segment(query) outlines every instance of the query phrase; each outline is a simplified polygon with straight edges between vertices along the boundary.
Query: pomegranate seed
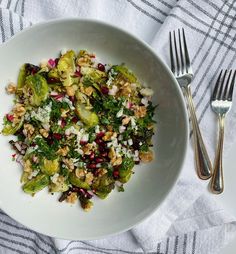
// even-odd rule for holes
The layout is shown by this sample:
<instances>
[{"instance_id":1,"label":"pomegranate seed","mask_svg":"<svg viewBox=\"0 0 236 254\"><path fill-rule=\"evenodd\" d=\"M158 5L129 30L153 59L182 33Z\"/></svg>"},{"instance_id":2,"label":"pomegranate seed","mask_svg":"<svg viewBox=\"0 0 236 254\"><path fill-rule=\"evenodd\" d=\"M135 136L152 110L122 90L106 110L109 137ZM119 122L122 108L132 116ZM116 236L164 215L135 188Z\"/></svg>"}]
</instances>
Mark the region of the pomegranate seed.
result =
<instances>
[{"instance_id":1,"label":"pomegranate seed","mask_svg":"<svg viewBox=\"0 0 236 254\"><path fill-rule=\"evenodd\" d=\"M97 138L96 137L95 141L98 145L102 145L100 144L104 143L101 139Z\"/></svg>"},{"instance_id":2,"label":"pomegranate seed","mask_svg":"<svg viewBox=\"0 0 236 254\"><path fill-rule=\"evenodd\" d=\"M48 65L52 68L54 68L56 65L55 60L51 59L48 60Z\"/></svg>"},{"instance_id":3,"label":"pomegranate seed","mask_svg":"<svg viewBox=\"0 0 236 254\"><path fill-rule=\"evenodd\" d=\"M120 171L116 170L114 171L113 172L113 176L116 180L119 176L119 172Z\"/></svg>"},{"instance_id":4,"label":"pomegranate seed","mask_svg":"<svg viewBox=\"0 0 236 254\"><path fill-rule=\"evenodd\" d=\"M61 126L63 129L66 125L66 121L63 117L61 120Z\"/></svg>"},{"instance_id":5,"label":"pomegranate seed","mask_svg":"<svg viewBox=\"0 0 236 254\"><path fill-rule=\"evenodd\" d=\"M96 169L96 164L94 163L90 163L92 164L88 164L87 167L87 168L92 169Z\"/></svg>"},{"instance_id":6,"label":"pomegranate seed","mask_svg":"<svg viewBox=\"0 0 236 254\"><path fill-rule=\"evenodd\" d=\"M12 158L15 158L16 156L16 154L12 154Z\"/></svg>"},{"instance_id":7,"label":"pomegranate seed","mask_svg":"<svg viewBox=\"0 0 236 254\"><path fill-rule=\"evenodd\" d=\"M96 158L95 159L96 163L100 163L103 162L103 158L98 157Z\"/></svg>"},{"instance_id":8,"label":"pomegranate seed","mask_svg":"<svg viewBox=\"0 0 236 254\"><path fill-rule=\"evenodd\" d=\"M104 152L102 153L101 154L102 157L107 157L108 155L108 153L106 152Z\"/></svg>"},{"instance_id":9,"label":"pomegranate seed","mask_svg":"<svg viewBox=\"0 0 236 254\"><path fill-rule=\"evenodd\" d=\"M60 82L60 80L56 78L47 78L48 85L49 84Z\"/></svg>"},{"instance_id":10,"label":"pomegranate seed","mask_svg":"<svg viewBox=\"0 0 236 254\"><path fill-rule=\"evenodd\" d=\"M102 153L106 151L106 148L103 146L99 146L99 151Z\"/></svg>"},{"instance_id":11,"label":"pomegranate seed","mask_svg":"<svg viewBox=\"0 0 236 254\"><path fill-rule=\"evenodd\" d=\"M108 94L109 92L109 91L108 87L104 86L101 87L101 92L104 94Z\"/></svg>"},{"instance_id":12,"label":"pomegranate seed","mask_svg":"<svg viewBox=\"0 0 236 254\"><path fill-rule=\"evenodd\" d=\"M80 70L78 71L79 70L75 71L74 76L76 77L80 77L81 75Z\"/></svg>"},{"instance_id":13,"label":"pomegranate seed","mask_svg":"<svg viewBox=\"0 0 236 254\"><path fill-rule=\"evenodd\" d=\"M13 122L14 118L14 116L9 114L6 114L6 117L8 121Z\"/></svg>"},{"instance_id":14,"label":"pomegranate seed","mask_svg":"<svg viewBox=\"0 0 236 254\"><path fill-rule=\"evenodd\" d=\"M103 72L105 71L105 67L102 63L98 63L98 67L97 65L98 69L99 70Z\"/></svg>"},{"instance_id":15,"label":"pomegranate seed","mask_svg":"<svg viewBox=\"0 0 236 254\"><path fill-rule=\"evenodd\" d=\"M104 132L99 132L101 133L97 133L96 137L98 138L102 138L105 134Z\"/></svg>"},{"instance_id":16,"label":"pomegranate seed","mask_svg":"<svg viewBox=\"0 0 236 254\"><path fill-rule=\"evenodd\" d=\"M74 103L75 99L75 96L70 96L69 98L72 103Z\"/></svg>"},{"instance_id":17,"label":"pomegranate seed","mask_svg":"<svg viewBox=\"0 0 236 254\"><path fill-rule=\"evenodd\" d=\"M62 135L58 133L53 133L53 138L57 139L58 140L62 139Z\"/></svg>"},{"instance_id":18,"label":"pomegranate seed","mask_svg":"<svg viewBox=\"0 0 236 254\"><path fill-rule=\"evenodd\" d=\"M80 145L85 145L89 142L81 140L80 143Z\"/></svg>"},{"instance_id":19,"label":"pomegranate seed","mask_svg":"<svg viewBox=\"0 0 236 254\"><path fill-rule=\"evenodd\" d=\"M91 152L90 157L89 157L92 161L95 157L95 156L94 152Z\"/></svg>"},{"instance_id":20,"label":"pomegranate seed","mask_svg":"<svg viewBox=\"0 0 236 254\"><path fill-rule=\"evenodd\" d=\"M74 123L77 123L79 119L75 116L76 117L73 117L71 121Z\"/></svg>"}]
</instances>

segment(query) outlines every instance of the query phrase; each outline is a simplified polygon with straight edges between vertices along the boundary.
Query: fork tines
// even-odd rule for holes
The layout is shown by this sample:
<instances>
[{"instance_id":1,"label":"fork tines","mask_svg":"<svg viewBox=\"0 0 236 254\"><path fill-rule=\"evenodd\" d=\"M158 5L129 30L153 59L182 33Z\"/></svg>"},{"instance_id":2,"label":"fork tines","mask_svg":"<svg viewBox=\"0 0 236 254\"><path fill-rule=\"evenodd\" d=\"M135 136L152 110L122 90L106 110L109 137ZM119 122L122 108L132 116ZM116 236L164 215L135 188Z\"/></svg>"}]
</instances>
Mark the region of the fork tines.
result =
<instances>
[{"instance_id":1,"label":"fork tines","mask_svg":"<svg viewBox=\"0 0 236 254\"><path fill-rule=\"evenodd\" d=\"M212 100L227 100L232 101L233 92L234 84L236 76L236 69L234 72L231 70L230 71L226 70L221 70L221 71L216 82L212 95ZM233 76L232 74L233 73Z\"/></svg>"},{"instance_id":2,"label":"fork tines","mask_svg":"<svg viewBox=\"0 0 236 254\"><path fill-rule=\"evenodd\" d=\"M182 30L178 29L177 37L175 31L169 32L170 49L171 65L171 69L174 74L174 75L178 76L184 73L184 72L189 73L191 72L191 66L188 52L187 47L184 29L180 29Z\"/></svg>"}]
</instances>

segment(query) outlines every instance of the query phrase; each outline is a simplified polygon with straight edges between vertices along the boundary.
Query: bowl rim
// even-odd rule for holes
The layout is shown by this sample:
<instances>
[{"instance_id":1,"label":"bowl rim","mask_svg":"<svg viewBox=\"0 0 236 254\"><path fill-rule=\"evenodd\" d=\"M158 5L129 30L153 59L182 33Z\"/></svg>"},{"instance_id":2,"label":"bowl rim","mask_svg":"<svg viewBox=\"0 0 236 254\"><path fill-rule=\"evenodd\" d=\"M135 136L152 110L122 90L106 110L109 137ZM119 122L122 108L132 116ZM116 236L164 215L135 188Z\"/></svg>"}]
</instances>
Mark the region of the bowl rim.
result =
<instances>
[{"instance_id":1,"label":"bowl rim","mask_svg":"<svg viewBox=\"0 0 236 254\"><path fill-rule=\"evenodd\" d=\"M189 138L189 124L187 110L183 94L179 85L176 79L168 66L155 51L149 44L142 39L135 35L124 29L114 25L101 20L94 19L88 18L75 18L61 18L44 21L35 24L22 30L14 35L6 41L0 45L0 55L2 50L6 47L13 41L22 36L35 29L44 27L46 25L51 25L60 23L71 22L81 22L104 26L125 34L133 39L137 41L154 55L167 72L170 77L175 85L180 99L180 103L183 110L184 116L184 126L186 130L184 137L184 142L183 155L181 163L177 173L174 179L171 187L162 197L158 203L154 205L152 210L146 213L144 217L121 230L97 237L96 236L75 238L70 238L62 237L51 234L47 232L46 233L39 230L32 225L23 225L28 227L36 232L52 237L68 240L95 240L104 238L116 235L127 231L140 224L151 216L162 206L164 202L168 197L171 192L175 187L177 183L187 157L187 151L189 147L188 136ZM6 213L3 208L0 207L4 212L16 221L22 223L16 219L10 213Z\"/></svg>"}]
</instances>

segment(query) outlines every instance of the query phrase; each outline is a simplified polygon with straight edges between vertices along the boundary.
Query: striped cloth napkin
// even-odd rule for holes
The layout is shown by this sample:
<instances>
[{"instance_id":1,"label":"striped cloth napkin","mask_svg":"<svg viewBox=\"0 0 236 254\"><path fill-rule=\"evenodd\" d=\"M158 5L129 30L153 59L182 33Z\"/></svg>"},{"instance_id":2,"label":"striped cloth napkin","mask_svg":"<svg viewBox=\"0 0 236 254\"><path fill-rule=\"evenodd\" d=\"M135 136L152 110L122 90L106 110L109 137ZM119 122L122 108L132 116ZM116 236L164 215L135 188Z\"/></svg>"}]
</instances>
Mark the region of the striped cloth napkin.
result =
<instances>
[{"instance_id":1,"label":"striped cloth napkin","mask_svg":"<svg viewBox=\"0 0 236 254\"><path fill-rule=\"evenodd\" d=\"M216 139L216 119L210 108L209 102L211 89L221 68L236 68L236 2L232 0L201 0L197 1L191 0L86 0L69 0L65 1L57 0L0 0L0 41L4 42L21 30L38 22L57 18L72 17L77 17L99 19L118 26L129 31L149 43L169 65L168 31L181 27L185 28L187 38L195 76L192 86L193 95L201 128L211 158L213 158ZM190 146L186 162L179 181L162 206L149 218L143 223L124 233L104 239L93 241L67 241L48 237L35 232L16 222L0 210L0 253L72 253L150 253L166 254L193 253L216 253L235 236L236 229L235 218L229 215L215 203L213 196L207 192L207 183L199 180L194 169L193 151ZM227 124L232 127L226 131L225 146L228 150L236 138L233 134L236 124L236 103L230 113ZM4 62L1 58L1 69Z\"/></svg>"}]
</instances>

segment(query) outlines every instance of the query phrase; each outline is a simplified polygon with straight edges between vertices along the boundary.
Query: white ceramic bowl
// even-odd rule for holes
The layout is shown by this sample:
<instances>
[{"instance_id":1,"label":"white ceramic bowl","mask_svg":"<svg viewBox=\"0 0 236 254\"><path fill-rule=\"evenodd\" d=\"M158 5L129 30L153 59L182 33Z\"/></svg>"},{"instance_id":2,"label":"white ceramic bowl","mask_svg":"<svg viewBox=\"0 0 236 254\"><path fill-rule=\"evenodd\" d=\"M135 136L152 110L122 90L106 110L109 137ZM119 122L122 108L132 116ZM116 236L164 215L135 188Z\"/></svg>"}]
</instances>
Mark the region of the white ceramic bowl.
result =
<instances>
[{"instance_id":1,"label":"white ceramic bowl","mask_svg":"<svg viewBox=\"0 0 236 254\"><path fill-rule=\"evenodd\" d=\"M173 187L181 170L186 152L188 132L188 126L185 107L182 94L176 81L168 68L147 44L128 33L110 25L96 21L88 20L69 19L53 21L37 25L20 33L0 47L0 57L1 61L0 72L0 93L1 103L0 112L1 124L3 116L12 108L12 97L6 95L4 87L10 80L15 82L21 64L27 62L38 64L41 60L56 57L63 48L78 50L85 49L95 53L103 62L115 64L124 63L137 74L141 81L155 90L154 103L159 105L156 111L157 131L154 139L155 160L151 163L135 167L135 173L128 184L126 184L124 193L113 192L105 201L95 200L94 208L87 214L77 205L72 206L65 202L61 203L57 202L58 196L40 192L34 197L25 194L21 189L20 179L21 169L11 158L12 151L8 142L11 138L0 135L0 208L17 221L34 230L47 235L67 239L96 239L127 230L143 220L155 211Z\"/></svg>"}]
</instances>

